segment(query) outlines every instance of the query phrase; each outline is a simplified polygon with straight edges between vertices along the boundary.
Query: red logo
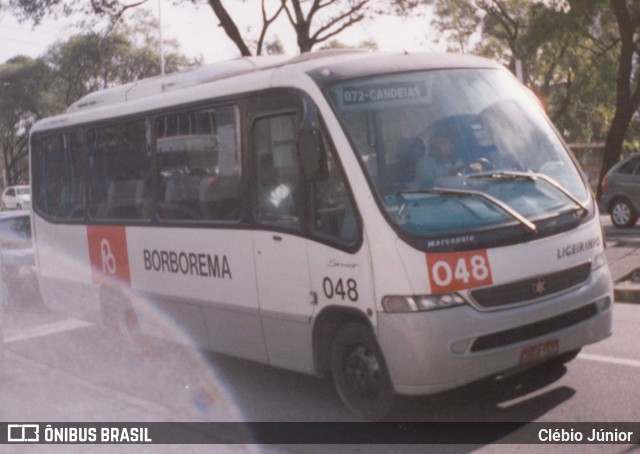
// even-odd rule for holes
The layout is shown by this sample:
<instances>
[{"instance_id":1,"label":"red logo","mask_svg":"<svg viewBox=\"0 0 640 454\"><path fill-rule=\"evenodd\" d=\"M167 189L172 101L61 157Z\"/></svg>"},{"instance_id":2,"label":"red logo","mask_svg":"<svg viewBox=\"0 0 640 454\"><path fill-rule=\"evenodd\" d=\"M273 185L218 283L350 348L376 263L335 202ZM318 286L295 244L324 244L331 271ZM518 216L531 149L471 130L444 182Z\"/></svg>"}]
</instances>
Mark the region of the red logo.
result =
<instances>
[{"instance_id":1,"label":"red logo","mask_svg":"<svg viewBox=\"0 0 640 454\"><path fill-rule=\"evenodd\" d=\"M426 262L432 293L444 293L493 284L491 269L486 250L469 251L450 253L426 253Z\"/></svg>"},{"instance_id":2,"label":"red logo","mask_svg":"<svg viewBox=\"0 0 640 454\"><path fill-rule=\"evenodd\" d=\"M131 282L125 226L88 226L87 231L89 246L89 252L94 283L101 283L107 280L114 280L129 287Z\"/></svg>"}]
</instances>

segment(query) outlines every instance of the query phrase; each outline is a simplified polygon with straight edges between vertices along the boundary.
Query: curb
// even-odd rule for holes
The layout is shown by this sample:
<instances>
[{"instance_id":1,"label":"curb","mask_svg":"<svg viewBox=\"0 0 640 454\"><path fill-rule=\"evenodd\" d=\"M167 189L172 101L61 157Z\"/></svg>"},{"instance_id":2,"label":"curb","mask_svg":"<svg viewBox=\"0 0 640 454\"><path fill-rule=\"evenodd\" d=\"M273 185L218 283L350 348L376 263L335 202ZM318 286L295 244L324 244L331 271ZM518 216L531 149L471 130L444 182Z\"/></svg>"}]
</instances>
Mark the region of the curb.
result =
<instances>
[{"instance_id":1,"label":"curb","mask_svg":"<svg viewBox=\"0 0 640 454\"><path fill-rule=\"evenodd\" d=\"M623 303L640 304L640 289L636 290L636 289L614 289L614 302L619 303Z\"/></svg>"},{"instance_id":2,"label":"curb","mask_svg":"<svg viewBox=\"0 0 640 454\"><path fill-rule=\"evenodd\" d=\"M617 302L633 303L638 304L640 303L640 268L636 268L621 278L617 280L614 286L614 301Z\"/></svg>"}]
</instances>

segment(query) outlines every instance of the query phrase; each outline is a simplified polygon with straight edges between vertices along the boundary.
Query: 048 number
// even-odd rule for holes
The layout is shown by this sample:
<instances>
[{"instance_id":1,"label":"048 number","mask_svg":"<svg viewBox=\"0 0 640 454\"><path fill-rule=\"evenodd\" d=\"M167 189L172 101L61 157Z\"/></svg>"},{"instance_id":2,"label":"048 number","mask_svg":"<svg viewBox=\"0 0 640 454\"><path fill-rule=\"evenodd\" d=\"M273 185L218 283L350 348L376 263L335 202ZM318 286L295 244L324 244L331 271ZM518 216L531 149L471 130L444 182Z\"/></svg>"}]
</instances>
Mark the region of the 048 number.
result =
<instances>
[{"instance_id":1,"label":"048 number","mask_svg":"<svg viewBox=\"0 0 640 454\"><path fill-rule=\"evenodd\" d=\"M353 279L347 279L346 281L340 278L335 281L328 277L323 278L323 292L327 299L339 298L342 300L348 299L353 302L357 301L359 297L357 286L357 282Z\"/></svg>"},{"instance_id":2,"label":"048 number","mask_svg":"<svg viewBox=\"0 0 640 454\"><path fill-rule=\"evenodd\" d=\"M492 276L491 269L486 250L478 250L457 253L427 254L427 265L431 284L433 292L444 292L455 291L485 285L490 285L492 282Z\"/></svg>"}]
</instances>

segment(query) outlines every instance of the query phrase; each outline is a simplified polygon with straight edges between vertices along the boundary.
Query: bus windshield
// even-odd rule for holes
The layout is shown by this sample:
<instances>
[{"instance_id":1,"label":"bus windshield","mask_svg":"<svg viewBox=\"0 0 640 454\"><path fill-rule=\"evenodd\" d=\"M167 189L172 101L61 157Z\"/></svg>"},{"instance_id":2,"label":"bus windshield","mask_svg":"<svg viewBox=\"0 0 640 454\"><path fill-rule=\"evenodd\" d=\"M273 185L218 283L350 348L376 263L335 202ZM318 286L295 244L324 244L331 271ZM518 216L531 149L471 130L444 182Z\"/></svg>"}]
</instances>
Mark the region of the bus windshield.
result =
<instances>
[{"instance_id":1,"label":"bus windshield","mask_svg":"<svg viewBox=\"0 0 640 454\"><path fill-rule=\"evenodd\" d=\"M328 90L328 96L350 140L359 156L377 197L394 222L411 234L428 236L523 224L531 229L532 221L551 217L574 210L585 210L588 191L576 167L534 98L504 69L450 69L387 75L351 80L332 85Z\"/></svg>"}]
</instances>

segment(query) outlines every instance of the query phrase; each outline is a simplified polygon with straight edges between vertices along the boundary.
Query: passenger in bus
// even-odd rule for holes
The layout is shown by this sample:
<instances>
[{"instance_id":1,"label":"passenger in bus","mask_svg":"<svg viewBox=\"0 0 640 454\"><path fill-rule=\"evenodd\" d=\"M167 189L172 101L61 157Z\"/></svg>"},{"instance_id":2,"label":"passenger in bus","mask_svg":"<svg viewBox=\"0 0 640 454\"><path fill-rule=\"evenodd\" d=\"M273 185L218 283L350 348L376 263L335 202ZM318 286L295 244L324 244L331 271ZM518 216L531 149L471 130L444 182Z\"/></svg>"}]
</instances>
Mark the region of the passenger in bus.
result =
<instances>
[{"instance_id":1,"label":"passenger in bus","mask_svg":"<svg viewBox=\"0 0 640 454\"><path fill-rule=\"evenodd\" d=\"M281 180L278 169L274 165L272 154L263 154L260 159L260 215L280 217L285 216L295 216L296 212L294 199L290 186Z\"/></svg>"},{"instance_id":2,"label":"passenger in bus","mask_svg":"<svg viewBox=\"0 0 640 454\"><path fill-rule=\"evenodd\" d=\"M154 214L155 210L153 199L153 179L150 173L143 179L143 192L141 200L140 212L141 212L142 219L148 220L152 218Z\"/></svg>"}]
</instances>

